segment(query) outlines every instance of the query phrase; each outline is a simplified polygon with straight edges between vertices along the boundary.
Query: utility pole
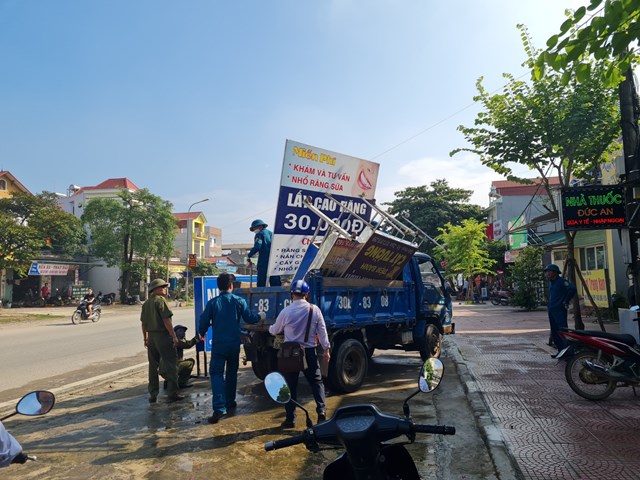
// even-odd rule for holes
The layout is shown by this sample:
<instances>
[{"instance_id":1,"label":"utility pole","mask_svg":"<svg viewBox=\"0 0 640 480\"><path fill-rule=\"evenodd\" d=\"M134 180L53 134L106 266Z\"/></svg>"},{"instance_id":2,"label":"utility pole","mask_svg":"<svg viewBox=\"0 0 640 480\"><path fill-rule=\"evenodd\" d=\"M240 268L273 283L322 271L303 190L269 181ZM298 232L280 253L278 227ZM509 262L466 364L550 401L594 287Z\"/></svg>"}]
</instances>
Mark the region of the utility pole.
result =
<instances>
[{"instance_id":1,"label":"utility pole","mask_svg":"<svg viewBox=\"0 0 640 480\"><path fill-rule=\"evenodd\" d=\"M640 238L640 149L638 123L640 112L640 108L631 66L625 74L625 80L619 85L618 90L620 105L625 173L623 183L626 187L626 199L628 228L621 232L623 236L623 243L628 245L628 256L625 261L629 266L629 276L633 280L636 303L640 302L639 253L638 242Z\"/></svg>"}]
</instances>

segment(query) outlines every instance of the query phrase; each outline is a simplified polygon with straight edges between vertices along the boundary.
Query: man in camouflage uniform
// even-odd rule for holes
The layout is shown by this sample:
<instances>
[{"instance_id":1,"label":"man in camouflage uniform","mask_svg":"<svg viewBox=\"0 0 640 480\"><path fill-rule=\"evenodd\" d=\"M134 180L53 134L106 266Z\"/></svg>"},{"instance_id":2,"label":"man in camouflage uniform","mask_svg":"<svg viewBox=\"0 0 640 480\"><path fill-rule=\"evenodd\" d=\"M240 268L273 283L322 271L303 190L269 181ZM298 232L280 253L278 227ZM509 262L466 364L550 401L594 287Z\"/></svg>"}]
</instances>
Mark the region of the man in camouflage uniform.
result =
<instances>
[{"instance_id":1,"label":"man in camouflage uniform","mask_svg":"<svg viewBox=\"0 0 640 480\"><path fill-rule=\"evenodd\" d=\"M148 385L149 397L149 403L156 403L159 390L159 368L161 359L164 366L164 374L167 381L167 393L169 402L180 400L185 397L178 394L178 382L177 365L178 359L176 349L178 342L172 323L173 314L166 300L168 283L160 279L154 279L149 286L149 297L143 304L140 318L145 348L147 348L149 367Z\"/></svg>"}]
</instances>

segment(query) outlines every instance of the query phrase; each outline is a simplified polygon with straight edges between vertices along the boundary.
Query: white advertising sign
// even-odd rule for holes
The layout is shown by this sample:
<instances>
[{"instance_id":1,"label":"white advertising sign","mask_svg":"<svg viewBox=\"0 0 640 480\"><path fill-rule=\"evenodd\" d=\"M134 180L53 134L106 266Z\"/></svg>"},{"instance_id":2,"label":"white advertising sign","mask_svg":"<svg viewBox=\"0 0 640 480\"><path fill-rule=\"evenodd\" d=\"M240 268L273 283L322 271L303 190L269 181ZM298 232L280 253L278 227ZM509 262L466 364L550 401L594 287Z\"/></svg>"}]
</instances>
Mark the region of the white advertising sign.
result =
<instances>
[{"instance_id":1,"label":"white advertising sign","mask_svg":"<svg viewBox=\"0 0 640 480\"><path fill-rule=\"evenodd\" d=\"M365 220L370 220L372 209L363 202L362 197L373 201L380 164L288 140L286 141L276 219L273 230L274 235L269 264L269 275L286 275L295 273L317 228L321 226L317 236L323 236L328 228L318 216L309 209L304 202L305 197L310 198L314 206L346 230L357 235L365 226L363 221L341 211L339 204L345 205ZM331 200L323 194L329 192L336 200Z\"/></svg>"},{"instance_id":2,"label":"white advertising sign","mask_svg":"<svg viewBox=\"0 0 640 480\"><path fill-rule=\"evenodd\" d=\"M29 270L28 275L37 276L37 275L44 276L53 276L58 275L62 276L66 275L69 269L69 265L63 264L45 264L33 262Z\"/></svg>"}]
</instances>

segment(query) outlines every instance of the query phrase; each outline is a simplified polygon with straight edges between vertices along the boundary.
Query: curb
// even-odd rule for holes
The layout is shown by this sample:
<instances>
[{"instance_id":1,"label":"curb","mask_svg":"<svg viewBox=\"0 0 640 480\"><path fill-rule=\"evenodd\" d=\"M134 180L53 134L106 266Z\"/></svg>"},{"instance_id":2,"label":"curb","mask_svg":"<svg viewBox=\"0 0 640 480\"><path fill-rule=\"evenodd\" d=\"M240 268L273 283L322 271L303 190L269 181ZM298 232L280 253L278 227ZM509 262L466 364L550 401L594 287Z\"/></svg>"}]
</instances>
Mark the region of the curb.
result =
<instances>
[{"instance_id":1,"label":"curb","mask_svg":"<svg viewBox=\"0 0 640 480\"><path fill-rule=\"evenodd\" d=\"M472 373L462 355L455 340L447 338L451 342L446 342L446 353L456 364L457 372L466 394L470 406L474 414L476 423L487 447L499 479L508 480L521 480L525 477L519 468L515 459L508 449L500 431L493 422L490 411Z\"/></svg>"}]
</instances>

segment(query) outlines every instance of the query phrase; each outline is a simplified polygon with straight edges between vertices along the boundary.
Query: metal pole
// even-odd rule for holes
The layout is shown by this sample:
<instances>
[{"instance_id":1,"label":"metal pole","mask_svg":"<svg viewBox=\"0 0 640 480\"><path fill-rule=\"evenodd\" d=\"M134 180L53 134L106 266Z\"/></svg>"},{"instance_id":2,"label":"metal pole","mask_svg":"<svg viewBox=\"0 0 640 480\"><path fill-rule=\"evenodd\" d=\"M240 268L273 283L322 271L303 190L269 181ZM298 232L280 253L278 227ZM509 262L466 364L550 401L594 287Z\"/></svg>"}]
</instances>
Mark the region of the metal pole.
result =
<instances>
[{"instance_id":1,"label":"metal pole","mask_svg":"<svg viewBox=\"0 0 640 480\"><path fill-rule=\"evenodd\" d=\"M187 221L187 237L186 260L186 268L185 287L186 285L185 294L185 307L188 303L189 297L189 255L190 245L190 233L192 226L190 223L190 212L192 207L197 204L205 202L209 200L209 198L205 198L205 199L195 202L190 205L188 209L186 223Z\"/></svg>"}]
</instances>

